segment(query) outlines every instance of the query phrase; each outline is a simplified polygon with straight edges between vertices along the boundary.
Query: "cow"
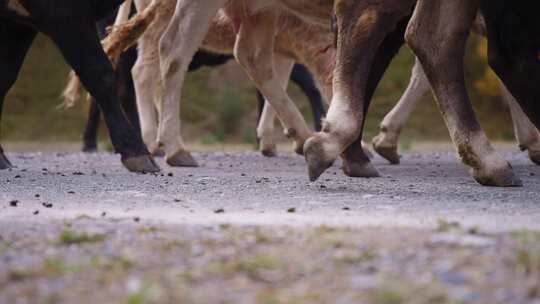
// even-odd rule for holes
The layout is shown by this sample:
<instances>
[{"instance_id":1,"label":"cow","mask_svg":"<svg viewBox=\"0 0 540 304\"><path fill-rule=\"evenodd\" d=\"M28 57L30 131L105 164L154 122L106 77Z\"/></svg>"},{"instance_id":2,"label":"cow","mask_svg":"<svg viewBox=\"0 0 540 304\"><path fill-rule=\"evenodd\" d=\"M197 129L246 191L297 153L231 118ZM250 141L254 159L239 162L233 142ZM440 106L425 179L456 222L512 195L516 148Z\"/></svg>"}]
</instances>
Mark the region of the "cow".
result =
<instances>
[{"instance_id":1,"label":"cow","mask_svg":"<svg viewBox=\"0 0 540 304\"><path fill-rule=\"evenodd\" d=\"M400 158L397 147L400 133L415 107L422 97L428 93L430 89L429 82L425 74L419 61L416 59L406 91L398 102L384 118L380 124L379 130L379 134L373 138L373 147L376 152L387 160L392 164L400 164ZM502 83L501 90L502 97L510 109L515 134L519 147L523 151L527 151L530 159L535 164L540 165L540 132L531 122L515 99Z\"/></svg>"},{"instance_id":2,"label":"cow","mask_svg":"<svg viewBox=\"0 0 540 304\"><path fill-rule=\"evenodd\" d=\"M157 172L159 169L139 136L122 112L116 91L116 78L111 65L101 46L96 30L95 24L96 20L102 19L121 4L122 0L100 0L84 1L58 0L0 0L0 39L3 43L0 47L0 65L2 69L0 76L0 108L1 110L7 92L15 82L24 59L30 46L38 32L45 34L57 45L66 60L78 74L82 82L96 99L104 114L111 136L113 145L116 151L121 154L122 163L128 170L136 172ZM4 169L13 167L0 147L0 168Z\"/></svg>"}]
</instances>

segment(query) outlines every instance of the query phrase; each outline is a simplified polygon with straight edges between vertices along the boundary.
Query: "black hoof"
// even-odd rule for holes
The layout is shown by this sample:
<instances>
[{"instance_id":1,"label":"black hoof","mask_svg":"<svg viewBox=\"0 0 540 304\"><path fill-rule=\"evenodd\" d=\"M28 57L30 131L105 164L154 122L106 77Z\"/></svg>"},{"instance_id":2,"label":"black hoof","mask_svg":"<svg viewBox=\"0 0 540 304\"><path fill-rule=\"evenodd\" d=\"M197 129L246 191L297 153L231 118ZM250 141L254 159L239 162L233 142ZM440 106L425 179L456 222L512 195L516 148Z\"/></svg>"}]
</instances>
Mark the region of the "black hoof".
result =
<instances>
[{"instance_id":1,"label":"black hoof","mask_svg":"<svg viewBox=\"0 0 540 304\"><path fill-rule=\"evenodd\" d=\"M271 158L272 157L276 157L277 155L277 149L275 144L271 144L273 145L268 145L262 148L261 151L261 152L263 156Z\"/></svg>"},{"instance_id":2,"label":"black hoof","mask_svg":"<svg viewBox=\"0 0 540 304\"><path fill-rule=\"evenodd\" d=\"M97 146L84 146L82 150L82 152L87 153L97 153L98 151Z\"/></svg>"},{"instance_id":3,"label":"black hoof","mask_svg":"<svg viewBox=\"0 0 540 304\"><path fill-rule=\"evenodd\" d=\"M346 175L350 177L370 178L381 177L378 171L375 167L371 162L359 163L358 162L354 163L344 161L343 167L343 171Z\"/></svg>"},{"instance_id":4,"label":"black hoof","mask_svg":"<svg viewBox=\"0 0 540 304\"><path fill-rule=\"evenodd\" d=\"M528 151L529 157L533 163L537 164L535 165L540 165L540 151L534 151L530 150Z\"/></svg>"},{"instance_id":5,"label":"black hoof","mask_svg":"<svg viewBox=\"0 0 540 304\"><path fill-rule=\"evenodd\" d=\"M167 158L166 161L168 165L175 167L197 167L199 166L197 162L188 151L181 151L172 156Z\"/></svg>"},{"instance_id":6,"label":"black hoof","mask_svg":"<svg viewBox=\"0 0 540 304\"><path fill-rule=\"evenodd\" d=\"M126 158L122 158L122 162L125 167L131 172L142 173L156 173L160 171L159 167L157 165L153 159L150 155L145 155L141 156L138 156Z\"/></svg>"},{"instance_id":7,"label":"black hoof","mask_svg":"<svg viewBox=\"0 0 540 304\"><path fill-rule=\"evenodd\" d=\"M6 169L13 168L13 166L7 158L3 153L0 153L0 170L4 170Z\"/></svg>"}]
</instances>

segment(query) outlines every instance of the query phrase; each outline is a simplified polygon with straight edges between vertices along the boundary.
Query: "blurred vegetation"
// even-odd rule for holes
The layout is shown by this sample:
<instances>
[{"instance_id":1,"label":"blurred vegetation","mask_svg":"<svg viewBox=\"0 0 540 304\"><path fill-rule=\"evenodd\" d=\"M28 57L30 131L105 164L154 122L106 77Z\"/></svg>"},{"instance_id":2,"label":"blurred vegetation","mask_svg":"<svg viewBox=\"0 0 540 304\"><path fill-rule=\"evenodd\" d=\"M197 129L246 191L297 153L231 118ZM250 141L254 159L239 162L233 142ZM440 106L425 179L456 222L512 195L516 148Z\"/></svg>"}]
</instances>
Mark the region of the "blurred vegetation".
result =
<instances>
[{"instance_id":1,"label":"blurred vegetation","mask_svg":"<svg viewBox=\"0 0 540 304\"><path fill-rule=\"evenodd\" d=\"M55 47L45 37L39 37L30 52L17 83L6 99L2 124L2 139L6 141L25 141L32 140L51 141L56 140L71 141L80 139L86 118L87 104L83 103L72 109L59 109L60 93L64 85L68 69ZM211 69L205 68L189 75L186 83L182 110L183 128L184 136L189 140L205 144L228 142L254 143L255 139L256 109L255 91L249 83L233 87L226 84L228 80L213 76ZM492 140L511 140L513 135L507 107L501 100L496 76L487 68L485 57L486 46L483 39L473 36L469 43L466 61L466 75L474 106L482 125ZM400 97L408 83L414 57L405 46L383 79L371 107L366 127L366 137L376 135L379 122ZM403 139L404 145L417 140L436 140L445 141L449 139L447 130L432 97L428 93L414 113L411 120L405 129ZM299 89L291 84L290 91L292 96L311 122L309 105ZM101 138L106 138L106 128L102 127Z\"/></svg>"}]
</instances>

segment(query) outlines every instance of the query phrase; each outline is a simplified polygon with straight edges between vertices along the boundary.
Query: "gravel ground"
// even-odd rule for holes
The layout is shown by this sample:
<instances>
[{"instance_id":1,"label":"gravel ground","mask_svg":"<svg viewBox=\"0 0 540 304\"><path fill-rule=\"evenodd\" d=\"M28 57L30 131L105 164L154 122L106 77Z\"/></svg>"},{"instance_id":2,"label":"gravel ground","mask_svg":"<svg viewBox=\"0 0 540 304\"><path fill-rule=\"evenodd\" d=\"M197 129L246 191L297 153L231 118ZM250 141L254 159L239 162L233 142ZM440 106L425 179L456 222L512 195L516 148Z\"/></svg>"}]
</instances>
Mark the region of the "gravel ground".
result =
<instances>
[{"instance_id":1,"label":"gravel ground","mask_svg":"<svg viewBox=\"0 0 540 304\"><path fill-rule=\"evenodd\" d=\"M524 183L524 187L503 189L482 187L475 183L452 153L412 153L404 155L401 166L389 166L380 157L373 160L384 177L373 179L344 178L337 163L317 183L309 183L303 158L291 155L268 159L251 152L194 154L203 167L172 169L159 160L163 171L160 175L138 175L125 172L117 156L106 154L87 155L76 153L19 153L7 155L18 168L0 172L0 303L234 303L540 303L540 247L540 172L540 168L531 164L522 153L504 153Z\"/></svg>"}]
</instances>

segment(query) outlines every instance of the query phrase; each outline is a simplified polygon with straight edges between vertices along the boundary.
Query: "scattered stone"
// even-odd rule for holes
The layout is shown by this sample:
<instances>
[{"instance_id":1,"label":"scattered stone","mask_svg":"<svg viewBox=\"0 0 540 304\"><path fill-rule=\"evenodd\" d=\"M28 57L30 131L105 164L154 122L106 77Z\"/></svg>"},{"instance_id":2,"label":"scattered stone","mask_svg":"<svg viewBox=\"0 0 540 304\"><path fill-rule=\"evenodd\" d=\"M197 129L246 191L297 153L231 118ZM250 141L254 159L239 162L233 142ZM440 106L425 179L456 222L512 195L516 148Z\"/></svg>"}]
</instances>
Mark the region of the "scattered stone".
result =
<instances>
[{"instance_id":1,"label":"scattered stone","mask_svg":"<svg viewBox=\"0 0 540 304\"><path fill-rule=\"evenodd\" d=\"M35 194L35 198L40 198L40 194Z\"/></svg>"},{"instance_id":2,"label":"scattered stone","mask_svg":"<svg viewBox=\"0 0 540 304\"><path fill-rule=\"evenodd\" d=\"M104 217L108 214L106 212L102 212L101 215L101 217Z\"/></svg>"},{"instance_id":3,"label":"scattered stone","mask_svg":"<svg viewBox=\"0 0 540 304\"><path fill-rule=\"evenodd\" d=\"M66 192L69 194L75 194L75 191L69 190L71 191Z\"/></svg>"},{"instance_id":4,"label":"scattered stone","mask_svg":"<svg viewBox=\"0 0 540 304\"><path fill-rule=\"evenodd\" d=\"M19 203L19 201L17 200L13 200L9 202L9 205L12 207L17 207Z\"/></svg>"},{"instance_id":5,"label":"scattered stone","mask_svg":"<svg viewBox=\"0 0 540 304\"><path fill-rule=\"evenodd\" d=\"M225 213L225 209L221 208L220 208L216 210L215 209L214 213L219 214Z\"/></svg>"},{"instance_id":6,"label":"scattered stone","mask_svg":"<svg viewBox=\"0 0 540 304\"><path fill-rule=\"evenodd\" d=\"M52 208L53 206L53 204L51 203L46 202L42 203L43 207L48 208Z\"/></svg>"},{"instance_id":7,"label":"scattered stone","mask_svg":"<svg viewBox=\"0 0 540 304\"><path fill-rule=\"evenodd\" d=\"M171 172L169 172L168 175L169 177L173 177L175 175Z\"/></svg>"},{"instance_id":8,"label":"scattered stone","mask_svg":"<svg viewBox=\"0 0 540 304\"><path fill-rule=\"evenodd\" d=\"M345 206L347 207L343 207L342 210L346 211L350 211L351 209L352 208Z\"/></svg>"},{"instance_id":9,"label":"scattered stone","mask_svg":"<svg viewBox=\"0 0 540 304\"><path fill-rule=\"evenodd\" d=\"M21 175L18 175L14 176L15 179L17 179L21 178Z\"/></svg>"},{"instance_id":10,"label":"scattered stone","mask_svg":"<svg viewBox=\"0 0 540 304\"><path fill-rule=\"evenodd\" d=\"M295 213L296 212L296 208L293 207L286 210L288 211L286 212L291 213Z\"/></svg>"},{"instance_id":11,"label":"scattered stone","mask_svg":"<svg viewBox=\"0 0 540 304\"><path fill-rule=\"evenodd\" d=\"M38 215L39 214L39 210L35 210L33 213L33 215Z\"/></svg>"},{"instance_id":12,"label":"scattered stone","mask_svg":"<svg viewBox=\"0 0 540 304\"><path fill-rule=\"evenodd\" d=\"M136 222L140 222L140 217L135 217L132 219Z\"/></svg>"},{"instance_id":13,"label":"scattered stone","mask_svg":"<svg viewBox=\"0 0 540 304\"><path fill-rule=\"evenodd\" d=\"M73 172L73 175L77 176L81 176L85 174L79 171L75 171L77 172Z\"/></svg>"}]
</instances>

